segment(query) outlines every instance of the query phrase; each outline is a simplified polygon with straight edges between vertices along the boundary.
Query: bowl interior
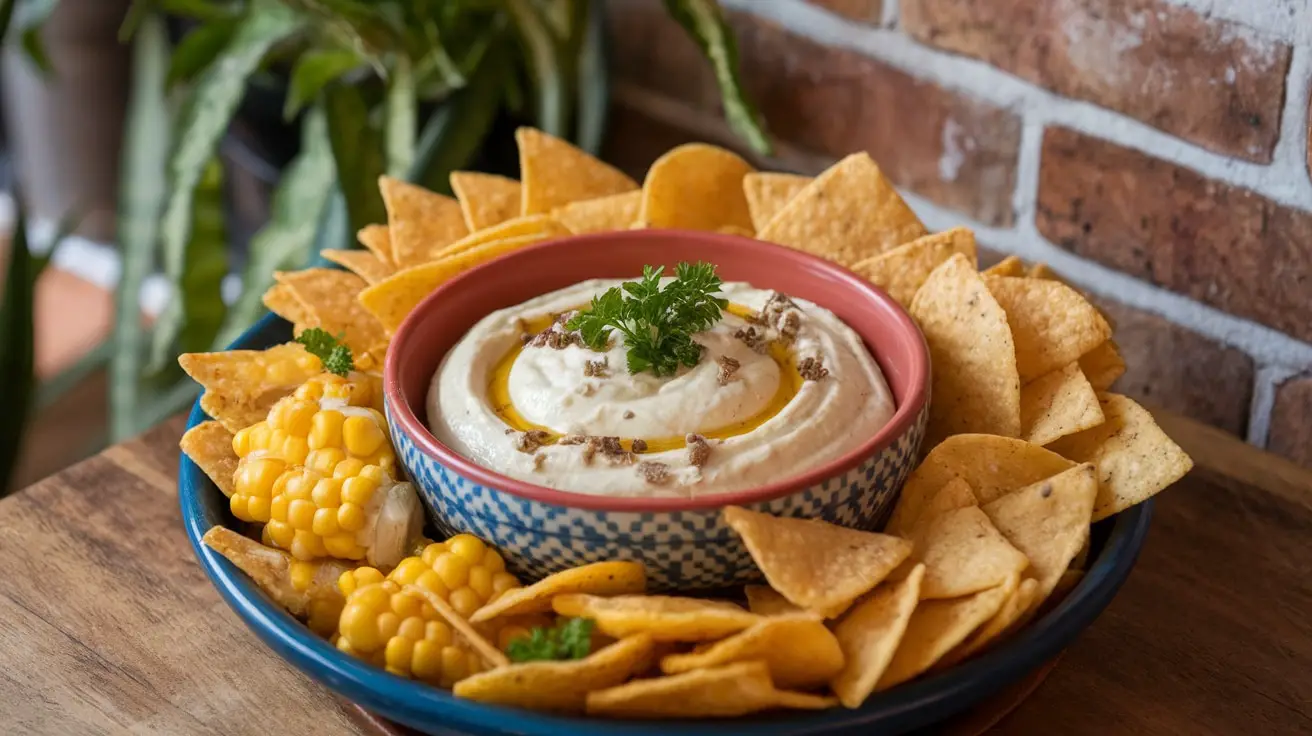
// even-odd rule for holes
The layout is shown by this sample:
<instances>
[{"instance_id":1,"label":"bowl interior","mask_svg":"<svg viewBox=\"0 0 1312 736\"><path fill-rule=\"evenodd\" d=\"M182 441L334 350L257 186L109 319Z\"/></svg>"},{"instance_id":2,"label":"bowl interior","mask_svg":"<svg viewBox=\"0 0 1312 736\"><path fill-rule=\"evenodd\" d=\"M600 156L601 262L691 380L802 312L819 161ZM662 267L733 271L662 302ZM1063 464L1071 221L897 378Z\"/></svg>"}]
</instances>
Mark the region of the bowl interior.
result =
<instances>
[{"instance_id":1,"label":"bowl interior","mask_svg":"<svg viewBox=\"0 0 1312 736\"><path fill-rule=\"evenodd\" d=\"M431 378L446 353L486 314L591 278L637 278L645 265L664 266L670 274L678 262L712 261L724 282L740 281L811 301L833 312L862 337L884 374L896 404L896 413L879 437L881 441L897 436L913 419L926 400L929 356L923 338L905 311L894 300L861 278L824 260L775 245L734 236L676 230L637 230L573 237L517 251L464 274L443 285L416 308L395 335L388 352L385 387L391 409L399 413L400 426L414 436L420 447L442 447L427 430L426 398Z\"/></svg>"}]
</instances>

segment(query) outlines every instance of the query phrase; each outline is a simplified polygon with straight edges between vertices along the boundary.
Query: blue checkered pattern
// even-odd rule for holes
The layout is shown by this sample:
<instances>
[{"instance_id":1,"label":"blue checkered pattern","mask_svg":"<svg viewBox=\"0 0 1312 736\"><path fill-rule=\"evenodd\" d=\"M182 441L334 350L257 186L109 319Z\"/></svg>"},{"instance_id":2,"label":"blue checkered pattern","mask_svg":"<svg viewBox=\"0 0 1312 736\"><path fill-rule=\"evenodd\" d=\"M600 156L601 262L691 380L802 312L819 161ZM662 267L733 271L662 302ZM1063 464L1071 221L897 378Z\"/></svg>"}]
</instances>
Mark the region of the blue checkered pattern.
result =
<instances>
[{"instance_id":1,"label":"blue checkered pattern","mask_svg":"<svg viewBox=\"0 0 1312 736\"><path fill-rule=\"evenodd\" d=\"M739 537L721 522L718 510L631 513L588 510L534 501L473 482L425 455L393 421L391 429L401 462L420 491L432 522L442 534L471 533L498 547L514 573L531 580L570 567L604 560L633 559L645 563L650 583L654 589L707 590L756 581L760 577ZM915 464L927 414L923 410L910 430L885 449L843 474L786 496L750 506L754 510L785 516L822 519L852 528L869 529L881 528L905 479Z\"/></svg>"}]
</instances>

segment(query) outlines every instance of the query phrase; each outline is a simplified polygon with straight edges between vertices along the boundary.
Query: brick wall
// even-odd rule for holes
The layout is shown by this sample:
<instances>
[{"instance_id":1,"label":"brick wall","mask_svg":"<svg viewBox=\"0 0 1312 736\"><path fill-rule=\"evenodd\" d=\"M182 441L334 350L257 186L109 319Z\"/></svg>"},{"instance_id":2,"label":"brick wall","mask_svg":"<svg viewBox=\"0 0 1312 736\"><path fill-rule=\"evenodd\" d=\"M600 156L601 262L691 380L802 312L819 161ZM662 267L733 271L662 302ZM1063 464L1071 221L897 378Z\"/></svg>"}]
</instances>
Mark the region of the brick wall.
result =
<instances>
[{"instance_id":1,"label":"brick wall","mask_svg":"<svg viewBox=\"0 0 1312 736\"><path fill-rule=\"evenodd\" d=\"M1147 402L1205 421L1312 467L1312 109L1312 2L1293 0L722 0L737 35L746 84L767 118L779 150L759 165L813 174L851 150L868 149L932 230L965 224L993 251L1044 261L1085 289L1113 316L1130 369L1119 387ZM655 0L609 0L617 71L616 112L607 155L637 175L666 148L695 138L737 147L718 116L718 95L708 68Z\"/></svg>"}]
</instances>

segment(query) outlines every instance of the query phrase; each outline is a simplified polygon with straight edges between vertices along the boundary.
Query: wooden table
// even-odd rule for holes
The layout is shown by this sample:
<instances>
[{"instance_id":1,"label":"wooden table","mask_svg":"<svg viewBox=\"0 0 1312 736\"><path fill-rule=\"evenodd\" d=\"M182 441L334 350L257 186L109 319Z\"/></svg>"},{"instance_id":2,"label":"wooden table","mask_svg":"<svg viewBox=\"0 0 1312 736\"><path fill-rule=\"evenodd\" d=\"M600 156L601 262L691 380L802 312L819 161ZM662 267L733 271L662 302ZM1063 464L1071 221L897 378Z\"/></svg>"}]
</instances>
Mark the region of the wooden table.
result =
<instances>
[{"instance_id":1,"label":"wooden table","mask_svg":"<svg viewBox=\"0 0 1312 736\"><path fill-rule=\"evenodd\" d=\"M225 606L195 563L181 526L174 490L180 419L62 472L0 503L0 721L4 734L96 734L107 733L332 735L361 733L329 692L296 672L262 646ZM1160 498L1152 530L1136 571L1106 613L1069 649L1046 682L992 732L1002 734L1162 734L1288 734L1312 732L1312 474L1201 425L1163 416L1167 429L1197 460L1199 468Z\"/></svg>"}]
</instances>

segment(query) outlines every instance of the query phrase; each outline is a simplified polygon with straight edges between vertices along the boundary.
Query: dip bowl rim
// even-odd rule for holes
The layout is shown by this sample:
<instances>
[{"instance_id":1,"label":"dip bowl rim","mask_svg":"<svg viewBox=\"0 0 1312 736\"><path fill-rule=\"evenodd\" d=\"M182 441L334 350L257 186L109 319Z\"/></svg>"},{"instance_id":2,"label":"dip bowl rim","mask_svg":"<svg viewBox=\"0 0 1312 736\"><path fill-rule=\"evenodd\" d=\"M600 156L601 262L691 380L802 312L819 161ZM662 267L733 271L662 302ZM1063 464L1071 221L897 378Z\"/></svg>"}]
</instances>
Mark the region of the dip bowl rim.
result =
<instances>
[{"instance_id":1,"label":"dip bowl rim","mask_svg":"<svg viewBox=\"0 0 1312 736\"><path fill-rule=\"evenodd\" d=\"M396 432L403 432L421 455L480 485L530 501L562 507L595 511L629 513L662 513L710 510L726 506L757 504L797 493L850 471L866 459L885 451L900 437L913 430L929 399L931 362L924 336L904 308L883 290L839 264L791 248L736 235L672 229L645 229L566 236L523 248L501 256L450 279L424 298L410 313L393 335L384 365L383 386L388 418ZM424 339L419 329L429 311L451 307L446 303L449 293L471 282L491 279L498 270L545 251L569 247L579 248L615 240L660 242L672 238L700 240L707 248L706 260L714 262L716 248L759 250L755 256L777 260L781 267L791 264L812 272L821 271L829 281L840 282L859 292L891 319L889 329L912 336L908 386L892 417L877 433L838 457L800 473L789 473L779 480L751 488L697 497L619 497L562 490L521 480L476 463L440 442L412 409L401 383L401 357L411 341ZM878 363L878 345L869 335L843 320L857 333ZM426 390L419 405L427 401ZM887 370L880 368L888 382Z\"/></svg>"}]
</instances>

